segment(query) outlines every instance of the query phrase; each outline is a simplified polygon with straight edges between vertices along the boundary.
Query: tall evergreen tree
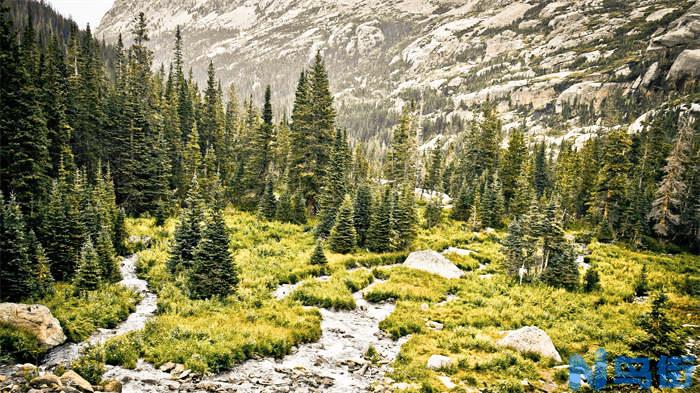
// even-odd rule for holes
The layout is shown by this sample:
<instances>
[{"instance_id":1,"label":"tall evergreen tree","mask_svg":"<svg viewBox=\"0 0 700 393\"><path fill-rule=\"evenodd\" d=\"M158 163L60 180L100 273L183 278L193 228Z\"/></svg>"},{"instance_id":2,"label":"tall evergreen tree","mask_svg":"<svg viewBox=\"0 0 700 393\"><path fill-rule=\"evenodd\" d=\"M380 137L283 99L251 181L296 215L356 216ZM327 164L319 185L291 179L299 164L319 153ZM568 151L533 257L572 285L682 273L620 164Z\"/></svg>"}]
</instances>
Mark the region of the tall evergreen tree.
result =
<instances>
[{"instance_id":1,"label":"tall evergreen tree","mask_svg":"<svg viewBox=\"0 0 700 393\"><path fill-rule=\"evenodd\" d=\"M549 178L547 165L546 148L544 141L539 144L535 155L533 169L534 167L533 179L535 192L538 197L542 196L547 190L549 186Z\"/></svg>"},{"instance_id":2,"label":"tall evergreen tree","mask_svg":"<svg viewBox=\"0 0 700 393\"><path fill-rule=\"evenodd\" d=\"M353 207L351 198L346 196L338 211L334 226L330 232L330 235L328 240L331 250L338 253L345 254L352 252L354 250L357 243L357 234L354 226L353 215Z\"/></svg>"},{"instance_id":3,"label":"tall evergreen tree","mask_svg":"<svg viewBox=\"0 0 700 393\"><path fill-rule=\"evenodd\" d=\"M239 280L232 256L229 249L229 238L221 210L215 209L205 227L200 241L193 253L193 263L188 278L188 286L192 299L205 299L215 296L224 297L234 292Z\"/></svg>"},{"instance_id":4,"label":"tall evergreen tree","mask_svg":"<svg viewBox=\"0 0 700 393\"><path fill-rule=\"evenodd\" d=\"M48 147L48 132L45 116L40 99L41 95L35 79L38 65L38 52L33 24L30 19L22 35L21 47L17 46L14 34L4 16L0 15L3 20L0 30L0 52L2 52L2 81L0 85L0 104L2 108L0 115L0 187L5 194L13 193L27 213L38 206L50 184L48 175L51 171Z\"/></svg>"},{"instance_id":5,"label":"tall evergreen tree","mask_svg":"<svg viewBox=\"0 0 700 393\"><path fill-rule=\"evenodd\" d=\"M395 249L400 250L404 250L409 248L417 236L417 224L418 220L415 206L414 193L414 188L411 186L406 186L400 192L396 192L396 201L393 207L392 216L393 233L395 233L396 241L392 242Z\"/></svg>"},{"instance_id":6,"label":"tall evergreen tree","mask_svg":"<svg viewBox=\"0 0 700 393\"><path fill-rule=\"evenodd\" d=\"M46 256L44 249L34 233L31 229L27 235L28 252L34 275L32 292L34 297L41 298L53 293L54 291L54 280L50 270L50 262Z\"/></svg>"},{"instance_id":7,"label":"tall evergreen tree","mask_svg":"<svg viewBox=\"0 0 700 393\"><path fill-rule=\"evenodd\" d=\"M339 207L342 203L345 195L347 193L349 169L349 150L345 133L339 130L336 133L335 141L331 153L331 161L326 177L320 200L321 213L320 212L318 225L316 229L317 236L324 237L328 235L335 224L335 220Z\"/></svg>"},{"instance_id":8,"label":"tall evergreen tree","mask_svg":"<svg viewBox=\"0 0 700 393\"><path fill-rule=\"evenodd\" d=\"M171 256L167 264L168 269L173 273L184 269L188 269L193 265L194 251L202 238L202 233L201 224L203 220L202 202L198 182L195 174L192 179L186 202L186 207L181 214L180 221L175 231L175 242L171 251Z\"/></svg>"},{"instance_id":9,"label":"tall evergreen tree","mask_svg":"<svg viewBox=\"0 0 700 393\"><path fill-rule=\"evenodd\" d=\"M689 124L685 124L679 129L673 149L667 159L667 163L663 168L664 176L658 187L649 217L654 221L654 231L661 236L667 237L676 233L681 220L681 205L683 201L683 197L688 187L684 180L684 173L689 161L689 153L692 136L692 130Z\"/></svg>"},{"instance_id":10,"label":"tall evergreen tree","mask_svg":"<svg viewBox=\"0 0 700 393\"><path fill-rule=\"evenodd\" d=\"M0 194L1 213L0 218L0 299L12 301L18 301L31 296L35 283L35 278L31 263L26 236L26 224L21 210L13 195L6 204Z\"/></svg>"},{"instance_id":11,"label":"tall evergreen tree","mask_svg":"<svg viewBox=\"0 0 700 393\"><path fill-rule=\"evenodd\" d=\"M365 246L367 232L370 226L372 211L372 196L370 187L365 182L359 185L356 193L353 210L354 213L353 220L357 237L357 243L360 248Z\"/></svg>"},{"instance_id":12,"label":"tall evergreen tree","mask_svg":"<svg viewBox=\"0 0 700 393\"><path fill-rule=\"evenodd\" d=\"M592 203L592 209L594 221L600 224L600 235L604 237L610 236L615 237L621 225L626 207L631 165L628 154L630 153L631 139L625 130L616 130L607 135L602 154L602 162L594 189L594 195Z\"/></svg>"},{"instance_id":13,"label":"tall evergreen tree","mask_svg":"<svg viewBox=\"0 0 700 393\"><path fill-rule=\"evenodd\" d=\"M95 250L91 240L88 239L82 246L75 276L73 283L77 291L93 290L97 289L100 283L101 269L99 262L99 258Z\"/></svg>"},{"instance_id":14,"label":"tall evergreen tree","mask_svg":"<svg viewBox=\"0 0 700 393\"><path fill-rule=\"evenodd\" d=\"M277 200L274 194L273 187L273 183L269 175L265 186L265 190L259 202L258 207L258 215L263 218L267 220L273 220L277 211Z\"/></svg>"},{"instance_id":15,"label":"tall evergreen tree","mask_svg":"<svg viewBox=\"0 0 700 393\"><path fill-rule=\"evenodd\" d=\"M102 279L109 282L118 280L120 276L116 258L116 253L113 246L110 229L107 225L103 225L97 237L95 248L98 256L98 260L101 270L101 275Z\"/></svg>"},{"instance_id":16,"label":"tall evergreen tree","mask_svg":"<svg viewBox=\"0 0 700 393\"><path fill-rule=\"evenodd\" d=\"M271 93L270 86L266 86L265 97L262 116L262 122L256 127L249 156L246 165L245 181L246 187L252 199L256 200L262 195L265 190L265 176L268 171L272 158L271 150L274 133L271 100Z\"/></svg>"},{"instance_id":17,"label":"tall evergreen tree","mask_svg":"<svg viewBox=\"0 0 700 393\"><path fill-rule=\"evenodd\" d=\"M525 141L524 130L520 128L512 130L509 139L508 148L504 155L502 167L500 172L503 185L505 207L510 211L510 204L514 197L518 187L517 182L520 175L524 170L524 165L528 155L527 148Z\"/></svg>"},{"instance_id":18,"label":"tall evergreen tree","mask_svg":"<svg viewBox=\"0 0 700 393\"><path fill-rule=\"evenodd\" d=\"M392 219L391 214L391 200L388 188L384 194L380 202L375 204L372 214L369 227L367 231L365 245L371 252L385 252L390 250L390 239L391 223Z\"/></svg>"}]
</instances>

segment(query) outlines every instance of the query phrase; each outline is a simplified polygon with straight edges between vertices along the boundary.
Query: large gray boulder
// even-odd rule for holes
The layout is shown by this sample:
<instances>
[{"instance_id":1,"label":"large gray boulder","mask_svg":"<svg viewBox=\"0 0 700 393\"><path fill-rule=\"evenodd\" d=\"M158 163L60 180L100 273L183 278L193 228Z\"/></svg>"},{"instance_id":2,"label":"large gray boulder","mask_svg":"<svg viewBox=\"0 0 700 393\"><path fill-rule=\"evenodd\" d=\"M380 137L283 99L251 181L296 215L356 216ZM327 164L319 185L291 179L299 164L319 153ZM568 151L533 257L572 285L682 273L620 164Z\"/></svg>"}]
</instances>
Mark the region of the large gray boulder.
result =
<instances>
[{"instance_id":1,"label":"large gray boulder","mask_svg":"<svg viewBox=\"0 0 700 393\"><path fill-rule=\"evenodd\" d=\"M700 75L700 49L696 49L692 50L684 50L676 59L670 69L668 74L667 79L671 81L677 81L687 79L697 79Z\"/></svg>"},{"instance_id":2,"label":"large gray boulder","mask_svg":"<svg viewBox=\"0 0 700 393\"><path fill-rule=\"evenodd\" d=\"M516 330L508 332L506 336L498 341L497 345L514 349L523 353L535 353L545 357L551 358L558 362L562 361L561 357L547 333L535 326L527 326Z\"/></svg>"},{"instance_id":3,"label":"large gray boulder","mask_svg":"<svg viewBox=\"0 0 700 393\"><path fill-rule=\"evenodd\" d=\"M60 325L60 323L46 306L34 304L0 303L0 322L29 332L36 336L39 344L47 349L61 344L66 341L66 337Z\"/></svg>"},{"instance_id":4,"label":"large gray boulder","mask_svg":"<svg viewBox=\"0 0 700 393\"><path fill-rule=\"evenodd\" d=\"M421 251L411 252L403 264L403 266L414 269L423 271L441 276L448 279L459 278L463 276L464 272L462 271L448 259L438 252L431 250L425 250Z\"/></svg>"}]
</instances>

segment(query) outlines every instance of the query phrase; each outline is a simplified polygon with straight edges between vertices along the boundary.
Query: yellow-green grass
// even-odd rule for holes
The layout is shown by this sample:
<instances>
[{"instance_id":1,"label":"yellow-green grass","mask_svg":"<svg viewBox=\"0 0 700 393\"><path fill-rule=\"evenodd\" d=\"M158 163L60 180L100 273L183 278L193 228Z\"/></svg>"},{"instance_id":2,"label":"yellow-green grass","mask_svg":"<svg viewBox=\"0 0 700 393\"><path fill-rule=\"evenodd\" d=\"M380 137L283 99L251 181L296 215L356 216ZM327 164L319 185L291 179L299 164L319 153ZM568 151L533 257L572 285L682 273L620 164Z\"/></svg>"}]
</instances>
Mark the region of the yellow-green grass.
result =
<instances>
[{"instance_id":1,"label":"yellow-green grass","mask_svg":"<svg viewBox=\"0 0 700 393\"><path fill-rule=\"evenodd\" d=\"M100 328L114 328L132 312L140 298L136 293L118 284L103 284L97 290L78 293L70 283L60 282L55 284L53 293L41 299L36 299L35 303L46 305L59 322L69 342L77 342L83 341ZM13 359L21 361L38 361L46 350L38 344L37 340L32 334L8 325L0 325L0 361L9 361Z\"/></svg>"},{"instance_id":2,"label":"yellow-green grass","mask_svg":"<svg viewBox=\"0 0 700 393\"><path fill-rule=\"evenodd\" d=\"M649 310L649 302L634 302L634 285L644 263L648 264L648 278L652 291L659 290L670 292L671 316L686 323L697 324L700 301L686 293L683 284L691 277L698 277L700 257L691 255L662 256L651 253L630 251L620 246L593 243L590 247L592 254L586 259L600 272L602 289L593 293L571 292L539 284L519 285L499 272L487 280L473 273L455 281L457 300L440 304L431 302L427 310L420 300L400 300L394 312L379 327L395 337L414 334L402 348L392 376L400 381L418 382L423 390L447 391L446 387L436 378L445 373L462 387L490 388L518 392L519 381L527 379L536 386L540 379L558 385L564 391L566 381L552 369L553 361L530 355L522 355L494 344L504 331L532 325L540 327L549 334L565 362L571 354L581 354L591 363L596 348L604 347L611 357L621 355L634 356L632 345L646 334L637 326L640 316ZM434 353L453 357L458 365L446 371L429 371L425 366L428 357ZM489 241L467 247L484 253L493 248ZM425 326L429 320L444 324L444 330L434 331Z\"/></svg>"},{"instance_id":3,"label":"yellow-green grass","mask_svg":"<svg viewBox=\"0 0 700 393\"><path fill-rule=\"evenodd\" d=\"M292 293L291 298L299 301L303 304L309 306L316 306L331 309L340 309L349 310L354 309L356 305L353 294L369 285L374 279L371 271L364 269L360 269L350 272L341 271L332 275L329 279L322 281L314 278L306 280L303 284Z\"/></svg>"},{"instance_id":4,"label":"yellow-green grass","mask_svg":"<svg viewBox=\"0 0 700 393\"><path fill-rule=\"evenodd\" d=\"M320 336L320 315L316 310L302 307L306 305L334 308L353 308L352 293L368 285L373 275L386 281L373 286L364 297L371 301L397 300L397 308L379 327L396 338L414 334L401 350L392 377L399 381L417 382L423 391L446 390L436 377L445 372L460 386L492 387L504 391L519 391L521 379L562 383L552 368L552 361L498 347L494 344L504 331L530 325L538 326L547 332L565 360L570 354L581 353L589 362L595 350L603 345L612 356L619 354L633 355L630 345L644 334L636 325L640 315L649 310L649 302L633 302L634 285L643 263L647 263L650 288L671 292L672 315L697 324L698 301L685 290L698 278L699 257L690 255L669 256L630 251L620 246L593 243L588 261L600 272L602 289L592 293L570 292L536 284L520 285L504 275L499 241L503 232L473 233L464 224L448 220L432 230L421 229L412 250L431 249L440 251L450 246L466 248L476 252L468 257L451 258L466 271L482 263L486 269L453 280L401 267L381 267L402 262L408 252L377 254L360 251L346 256L327 252L329 264L322 268L308 264L315 238L309 227L261 221L252 215L227 208L225 218L231 232L232 252L242 278L237 293L224 300L195 301L188 299L184 276L174 277L165 269L176 221L169 219L163 227L156 227L153 220L129 220L129 233L153 238L153 248L139 252L139 271L159 294L159 315L143 330L107 343L114 349L107 362L133 366L139 356L158 365L167 361L181 362L199 372L220 370L255 355L282 356L294 345L315 340ZM434 353L453 356L458 363L452 369L437 372L425 369L425 361ZM279 284L296 282L306 280L293 295L282 301L273 300L271 293ZM435 331L425 327L428 320L444 323L444 330ZM348 267L373 267L373 272L363 269L347 272ZM449 294L456 294L457 300L441 303ZM332 276L326 281L317 281L316 277L325 274ZM490 279L478 277L485 273L493 273Z\"/></svg>"},{"instance_id":5,"label":"yellow-green grass","mask_svg":"<svg viewBox=\"0 0 700 393\"><path fill-rule=\"evenodd\" d=\"M47 306L59 321L69 341L78 342L86 339L99 328L114 328L132 312L140 299L138 294L118 284L104 284L97 290L85 292L81 295L77 295L72 285L65 283L56 283L55 292L37 302Z\"/></svg>"},{"instance_id":6,"label":"yellow-green grass","mask_svg":"<svg viewBox=\"0 0 700 393\"><path fill-rule=\"evenodd\" d=\"M407 300L435 302L445 299L448 293L455 289L454 282L433 274L404 267L395 267L390 269L384 268L377 268L379 275L387 278L387 281L376 284L364 294L367 301L378 302L392 299L395 300Z\"/></svg>"}]
</instances>

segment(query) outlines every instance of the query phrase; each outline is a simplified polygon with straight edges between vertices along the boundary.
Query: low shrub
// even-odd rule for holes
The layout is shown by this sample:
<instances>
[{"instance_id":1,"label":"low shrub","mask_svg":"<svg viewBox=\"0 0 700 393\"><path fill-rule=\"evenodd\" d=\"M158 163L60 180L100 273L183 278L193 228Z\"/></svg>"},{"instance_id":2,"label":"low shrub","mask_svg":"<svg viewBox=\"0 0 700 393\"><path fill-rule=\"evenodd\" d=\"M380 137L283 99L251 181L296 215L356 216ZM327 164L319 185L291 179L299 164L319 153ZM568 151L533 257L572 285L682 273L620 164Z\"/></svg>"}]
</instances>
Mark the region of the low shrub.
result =
<instances>
[{"instance_id":1,"label":"low shrub","mask_svg":"<svg viewBox=\"0 0 700 393\"><path fill-rule=\"evenodd\" d=\"M104 352L101 347L93 347L86 350L84 354L78 359L71 363L70 368L90 383L94 385L98 384L101 380L102 375L105 373L104 360L105 362Z\"/></svg>"},{"instance_id":2,"label":"low shrub","mask_svg":"<svg viewBox=\"0 0 700 393\"><path fill-rule=\"evenodd\" d=\"M24 362L35 362L43 355L45 351L39 344L36 337L31 333L6 324L0 323L0 363L13 361Z\"/></svg>"}]
</instances>

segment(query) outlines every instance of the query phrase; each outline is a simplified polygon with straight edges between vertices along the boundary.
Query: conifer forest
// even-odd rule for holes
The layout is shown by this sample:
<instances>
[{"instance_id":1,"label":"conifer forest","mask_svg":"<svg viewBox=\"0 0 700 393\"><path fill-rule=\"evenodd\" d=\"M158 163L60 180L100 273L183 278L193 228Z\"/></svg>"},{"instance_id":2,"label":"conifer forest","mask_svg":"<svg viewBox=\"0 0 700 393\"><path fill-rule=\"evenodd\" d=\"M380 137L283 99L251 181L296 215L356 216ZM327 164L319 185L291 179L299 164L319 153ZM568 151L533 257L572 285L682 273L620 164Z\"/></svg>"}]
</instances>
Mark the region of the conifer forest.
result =
<instances>
[{"instance_id":1,"label":"conifer forest","mask_svg":"<svg viewBox=\"0 0 700 393\"><path fill-rule=\"evenodd\" d=\"M572 1L567 6L541 1L345 1L275 0L266 4L235 0L216 2L116 1L98 26L81 27L42 0L0 0L0 392L477 392L660 391L664 388L698 389L700 356L700 35L700 1ZM607 354L607 377L600 361L601 349ZM618 368L618 359L638 361Z\"/></svg>"}]
</instances>

